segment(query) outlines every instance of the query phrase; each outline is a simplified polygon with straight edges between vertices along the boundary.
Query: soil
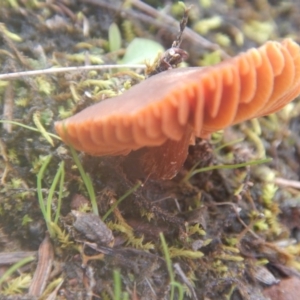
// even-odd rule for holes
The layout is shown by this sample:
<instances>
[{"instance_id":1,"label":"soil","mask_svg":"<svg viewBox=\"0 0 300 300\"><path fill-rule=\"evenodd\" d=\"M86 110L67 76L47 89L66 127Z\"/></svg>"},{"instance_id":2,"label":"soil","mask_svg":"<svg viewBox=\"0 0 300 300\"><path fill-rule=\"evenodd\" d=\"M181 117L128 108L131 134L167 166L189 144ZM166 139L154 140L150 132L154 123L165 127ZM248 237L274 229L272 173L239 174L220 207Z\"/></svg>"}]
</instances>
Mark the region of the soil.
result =
<instances>
[{"instance_id":1,"label":"soil","mask_svg":"<svg viewBox=\"0 0 300 300\"><path fill-rule=\"evenodd\" d=\"M242 123L213 134L208 140L197 139L195 146L190 146L188 158L177 176L171 180L155 180L131 177L123 157L92 157L83 153L77 153L85 174L91 181L100 217L95 215L96 209L91 203L91 188L87 188L69 148L55 137L54 122L69 116L98 101L115 96L143 79L145 74L142 68L133 69L77 71L0 79L0 244L0 299L225 299L297 299L300 271L300 103L298 98L276 114ZM57 0L50 1L2 0L0 7L0 74L64 67L119 63L133 38L143 38L155 41L168 50L176 39L183 9L179 4L168 1L147 1ZM300 2L291 0L281 1L251 0L203 0L184 3L187 7L192 4L187 25L194 35L184 35L180 47L190 55L184 64L192 66L204 66L262 44L268 40L280 40L289 36L300 44ZM120 46L114 46L111 42L119 39L116 31L121 33ZM203 171L191 176L192 168ZM238 165L231 170L226 165ZM41 212L46 203L46 215ZM112 28L111 23L116 23L117 30Z\"/></svg>"}]
</instances>

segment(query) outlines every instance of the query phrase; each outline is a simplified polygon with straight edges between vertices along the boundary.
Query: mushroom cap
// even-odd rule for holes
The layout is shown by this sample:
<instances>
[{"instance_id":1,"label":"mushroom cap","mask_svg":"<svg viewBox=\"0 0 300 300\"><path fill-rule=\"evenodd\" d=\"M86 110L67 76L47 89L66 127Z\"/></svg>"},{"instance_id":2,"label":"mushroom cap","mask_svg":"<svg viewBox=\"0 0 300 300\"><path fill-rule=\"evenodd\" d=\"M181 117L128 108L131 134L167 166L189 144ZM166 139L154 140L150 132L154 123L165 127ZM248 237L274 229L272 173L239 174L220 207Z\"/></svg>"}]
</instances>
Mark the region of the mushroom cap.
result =
<instances>
[{"instance_id":1,"label":"mushroom cap","mask_svg":"<svg viewBox=\"0 0 300 300\"><path fill-rule=\"evenodd\" d=\"M67 119L55 123L56 131L66 143L77 149L93 155L118 155L142 148L160 146L168 140L180 141L186 130L192 129L195 136L204 137L208 134L242 121L276 112L300 94L300 47L289 38L280 42L269 41L258 49L253 48L215 66L202 68L196 67L175 69L166 71L152 77L133 87L119 96L102 101L85 109L79 113Z\"/></svg>"}]
</instances>

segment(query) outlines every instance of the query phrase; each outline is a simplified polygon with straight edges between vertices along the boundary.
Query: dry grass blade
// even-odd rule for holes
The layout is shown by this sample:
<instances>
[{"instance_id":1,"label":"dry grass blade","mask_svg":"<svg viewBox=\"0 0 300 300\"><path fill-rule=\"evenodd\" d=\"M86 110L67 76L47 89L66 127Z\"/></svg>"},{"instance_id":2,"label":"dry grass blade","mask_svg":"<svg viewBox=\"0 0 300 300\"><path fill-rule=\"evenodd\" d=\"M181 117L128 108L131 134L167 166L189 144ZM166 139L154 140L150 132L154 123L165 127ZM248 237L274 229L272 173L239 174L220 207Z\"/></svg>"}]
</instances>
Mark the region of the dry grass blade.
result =
<instances>
[{"instance_id":1,"label":"dry grass blade","mask_svg":"<svg viewBox=\"0 0 300 300\"><path fill-rule=\"evenodd\" d=\"M52 267L54 258L54 250L52 244L48 235L44 238L44 239L39 248L38 253L38 262L37 267L35 271L33 279L29 289L29 295L33 296L38 297L42 295L48 281Z\"/></svg>"}]
</instances>

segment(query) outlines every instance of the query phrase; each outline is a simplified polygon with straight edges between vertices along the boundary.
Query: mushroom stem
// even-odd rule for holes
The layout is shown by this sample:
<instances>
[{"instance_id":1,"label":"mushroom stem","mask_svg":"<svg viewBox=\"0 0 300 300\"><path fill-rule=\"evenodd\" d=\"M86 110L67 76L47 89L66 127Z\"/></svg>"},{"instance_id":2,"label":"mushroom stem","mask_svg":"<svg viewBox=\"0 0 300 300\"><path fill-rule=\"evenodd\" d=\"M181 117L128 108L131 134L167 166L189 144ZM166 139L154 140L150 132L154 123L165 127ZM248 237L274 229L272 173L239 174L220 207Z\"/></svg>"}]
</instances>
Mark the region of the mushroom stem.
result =
<instances>
[{"instance_id":1,"label":"mushroom stem","mask_svg":"<svg viewBox=\"0 0 300 300\"><path fill-rule=\"evenodd\" d=\"M154 147L145 147L136 151L132 151L127 157L126 155L123 165L124 169L130 178L143 178L168 180L174 177L182 167L188 155L188 148L191 142L193 136L191 127L189 127L179 141L176 141L168 139L162 145Z\"/></svg>"}]
</instances>

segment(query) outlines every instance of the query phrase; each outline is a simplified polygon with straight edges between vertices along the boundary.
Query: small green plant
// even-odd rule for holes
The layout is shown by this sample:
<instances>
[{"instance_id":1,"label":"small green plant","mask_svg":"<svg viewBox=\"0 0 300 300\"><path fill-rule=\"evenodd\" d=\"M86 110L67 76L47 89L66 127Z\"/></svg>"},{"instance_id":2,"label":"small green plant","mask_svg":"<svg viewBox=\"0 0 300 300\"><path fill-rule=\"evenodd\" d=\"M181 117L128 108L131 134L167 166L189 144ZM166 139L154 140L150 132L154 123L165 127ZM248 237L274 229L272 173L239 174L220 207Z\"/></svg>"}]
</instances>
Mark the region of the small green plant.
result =
<instances>
[{"instance_id":1,"label":"small green plant","mask_svg":"<svg viewBox=\"0 0 300 300\"><path fill-rule=\"evenodd\" d=\"M37 188L38 198L39 204L47 226L49 233L52 238L55 236L55 232L53 228L52 223L57 224L60 213L62 195L64 182L65 173L64 168L64 162L60 163L58 170L54 178L51 186L49 190L47 200L45 205L43 196L42 191L42 181L46 169L51 160L52 156L46 156L43 164L37 176ZM52 222L52 211L51 207L53 201L54 193L59 180L60 181L59 185L58 200L56 212L54 222Z\"/></svg>"},{"instance_id":2,"label":"small green plant","mask_svg":"<svg viewBox=\"0 0 300 300\"><path fill-rule=\"evenodd\" d=\"M141 182L138 182L134 187L129 190L118 199L111 207L102 218L103 221L107 220L106 219L120 203L131 194L137 190L141 185Z\"/></svg>"},{"instance_id":3,"label":"small green plant","mask_svg":"<svg viewBox=\"0 0 300 300\"><path fill-rule=\"evenodd\" d=\"M116 300L125 300L129 299L129 296L127 292L123 292L122 294L122 286L121 279L121 275L119 270L115 270L113 271L114 287L114 295L113 299Z\"/></svg>"},{"instance_id":4,"label":"small green plant","mask_svg":"<svg viewBox=\"0 0 300 300\"><path fill-rule=\"evenodd\" d=\"M89 175L85 172L77 154L75 150L71 147L70 146L70 150L75 163L80 173L82 179L86 187L92 206L93 213L97 215L99 215L99 213L96 199L95 192L93 186L92 181Z\"/></svg>"},{"instance_id":5,"label":"small green plant","mask_svg":"<svg viewBox=\"0 0 300 300\"><path fill-rule=\"evenodd\" d=\"M40 119L41 115L38 111L34 113L33 117L33 121L36 126L38 130L42 135L49 143L52 147L54 147L54 143L51 137L42 124Z\"/></svg>"},{"instance_id":6,"label":"small green plant","mask_svg":"<svg viewBox=\"0 0 300 300\"><path fill-rule=\"evenodd\" d=\"M114 215L116 219L116 221L115 222L111 221L107 224L108 226L111 230L120 232L124 234L125 235L127 240L126 244L132 246L137 249L147 250L154 249L154 245L150 242L144 243L144 238L143 236L139 237L136 237L135 234L134 229L129 225L128 225L117 207L117 206L113 205L114 207ZM123 199L127 196L132 192L132 188L119 199L119 200L123 198Z\"/></svg>"},{"instance_id":7,"label":"small green plant","mask_svg":"<svg viewBox=\"0 0 300 300\"><path fill-rule=\"evenodd\" d=\"M32 278L30 274L21 274L21 275L15 278L9 280L4 288L1 293L3 295L8 295L6 296L20 294L29 287L32 280Z\"/></svg>"},{"instance_id":8,"label":"small green plant","mask_svg":"<svg viewBox=\"0 0 300 300\"><path fill-rule=\"evenodd\" d=\"M178 291L178 298L179 300L183 299L184 295L184 289L182 285L178 282L175 281L175 278L172 266L172 263L168 247L164 237L163 233L160 233L160 238L162 246L162 248L165 258L168 271L170 279L171 290L170 293L170 300L173 300L175 296L175 287L177 287Z\"/></svg>"},{"instance_id":9,"label":"small green plant","mask_svg":"<svg viewBox=\"0 0 300 300\"><path fill-rule=\"evenodd\" d=\"M229 146L241 143L244 141L244 138L240 138L240 139L233 140L223 144L221 146L217 147L212 151L215 153L217 153L224 148L228 147Z\"/></svg>"},{"instance_id":10,"label":"small green plant","mask_svg":"<svg viewBox=\"0 0 300 300\"><path fill-rule=\"evenodd\" d=\"M197 169L196 168L199 163L196 163L194 167L189 171L183 179L182 182L188 182L189 179L195 175L199 173L215 170L228 169L235 169L243 167L251 166L261 164L267 163L273 160L270 158L264 158L266 159L262 159L250 161L243 163L235 164L221 165L217 165L205 167Z\"/></svg>"},{"instance_id":11,"label":"small green plant","mask_svg":"<svg viewBox=\"0 0 300 300\"><path fill-rule=\"evenodd\" d=\"M120 31L118 25L114 23L112 23L109 28L108 34L109 36L109 49L111 52L116 51L117 51L121 48L122 44L122 39Z\"/></svg>"},{"instance_id":12,"label":"small green plant","mask_svg":"<svg viewBox=\"0 0 300 300\"><path fill-rule=\"evenodd\" d=\"M34 256L29 256L19 261L10 267L0 278L0 289L2 292L2 285L12 274L18 270L18 269L36 259L35 258ZM23 276L7 285L5 289L7 295L8 294L15 293L24 288L27 288L28 278L27 276Z\"/></svg>"},{"instance_id":13,"label":"small green plant","mask_svg":"<svg viewBox=\"0 0 300 300\"><path fill-rule=\"evenodd\" d=\"M29 126L26 125L18 122L6 120L0 120L0 123L9 123L15 125L31 130L31 131L40 132L40 130L36 128ZM51 133L47 133L48 135L49 136L54 138L58 140L61 140L59 136L56 135Z\"/></svg>"}]
</instances>

